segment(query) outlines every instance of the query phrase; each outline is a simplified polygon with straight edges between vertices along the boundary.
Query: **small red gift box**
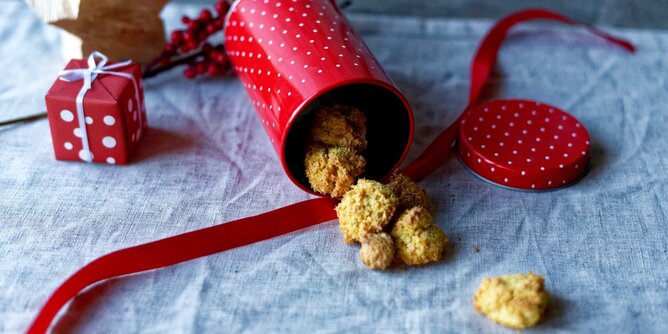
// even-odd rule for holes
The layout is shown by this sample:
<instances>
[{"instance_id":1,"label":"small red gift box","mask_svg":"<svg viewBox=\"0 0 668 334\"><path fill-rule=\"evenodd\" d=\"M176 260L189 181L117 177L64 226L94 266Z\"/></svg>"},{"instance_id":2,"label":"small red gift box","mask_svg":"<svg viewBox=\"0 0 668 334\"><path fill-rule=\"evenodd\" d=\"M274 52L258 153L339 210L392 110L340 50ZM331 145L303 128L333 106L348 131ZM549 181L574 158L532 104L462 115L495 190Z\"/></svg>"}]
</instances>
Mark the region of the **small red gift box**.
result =
<instances>
[{"instance_id":1,"label":"small red gift box","mask_svg":"<svg viewBox=\"0 0 668 334\"><path fill-rule=\"evenodd\" d=\"M117 164L126 164L132 151L136 148L147 125L141 77L140 64L129 62L109 64L106 57L96 51L85 60L71 60L46 95L46 104L56 159Z\"/></svg>"}]
</instances>

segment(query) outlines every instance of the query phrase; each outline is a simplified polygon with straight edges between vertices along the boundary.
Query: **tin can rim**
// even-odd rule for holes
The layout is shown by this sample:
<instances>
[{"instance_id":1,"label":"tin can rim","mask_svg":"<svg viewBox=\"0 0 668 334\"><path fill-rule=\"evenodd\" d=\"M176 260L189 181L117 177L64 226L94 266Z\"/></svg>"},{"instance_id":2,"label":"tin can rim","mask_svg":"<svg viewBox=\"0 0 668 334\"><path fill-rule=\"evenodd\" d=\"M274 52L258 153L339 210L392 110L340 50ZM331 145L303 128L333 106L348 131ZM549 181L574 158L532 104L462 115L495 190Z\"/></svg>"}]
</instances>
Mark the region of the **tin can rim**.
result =
<instances>
[{"instance_id":1,"label":"tin can rim","mask_svg":"<svg viewBox=\"0 0 668 334\"><path fill-rule=\"evenodd\" d=\"M285 130L281 136L280 159L283 168L290 180L301 189L311 194L319 196L326 196L315 192L306 185L302 184L293 174L287 163L286 154L286 145L288 136L300 115L306 110L309 105L324 95L338 88L341 88L349 85L362 84L379 87L388 91L397 97L402 103L408 118L408 136L402 152L400 156L385 176L391 174L403 161L409 152L414 136L414 117L411 106L408 101L398 88L385 81L375 78L356 78L334 83L324 87L319 91L306 99L299 105L295 109L287 123Z\"/></svg>"}]
</instances>

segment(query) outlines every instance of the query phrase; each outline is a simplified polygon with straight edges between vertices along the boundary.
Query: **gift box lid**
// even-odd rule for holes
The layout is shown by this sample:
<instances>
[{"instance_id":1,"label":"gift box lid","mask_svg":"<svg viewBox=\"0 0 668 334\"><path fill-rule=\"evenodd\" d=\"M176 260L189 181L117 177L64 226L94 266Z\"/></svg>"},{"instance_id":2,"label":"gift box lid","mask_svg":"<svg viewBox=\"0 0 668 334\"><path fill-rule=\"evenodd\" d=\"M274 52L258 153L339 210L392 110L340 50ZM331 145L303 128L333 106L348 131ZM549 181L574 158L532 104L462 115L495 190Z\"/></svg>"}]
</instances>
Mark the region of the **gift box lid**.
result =
<instances>
[{"instance_id":1,"label":"gift box lid","mask_svg":"<svg viewBox=\"0 0 668 334\"><path fill-rule=\"evenodd\" d=\"M116 101L127 85L133 85L130 81L125 78L113 75L102 74L98 74L96 80L94 80L90 90L86 94L85 101L94 103L98 102L102 103L112 101ZM51 98L56 98L61 97L70 99L77 96L84 81L80 80L70 82L57 78L47 94ZM113 70L117 72L123 72L131 74L138 78L140 75L140 67L138 63L134 63ZM83 69L88 68L87 60L73 59L66 65L65 70L76 69ZM108 65L113 65L111 61Z\"/></svg>"},{"instance_id":2,"label":"gift box lid","mask_svg":"<svg viewBox=\"0 0 668 334\"><path fill-rule=\"evenodd\" d=\"M505 187L523 190L549 190L569 185L577 181L586 171L589 165L590 142L588 133L582 123L567 113L553 106L534 101L522 100L496 100L481 104L470 110L463 118L460 126L458 152L462 161L469 170L484 180Z\"/></svg>"}]
</instances>

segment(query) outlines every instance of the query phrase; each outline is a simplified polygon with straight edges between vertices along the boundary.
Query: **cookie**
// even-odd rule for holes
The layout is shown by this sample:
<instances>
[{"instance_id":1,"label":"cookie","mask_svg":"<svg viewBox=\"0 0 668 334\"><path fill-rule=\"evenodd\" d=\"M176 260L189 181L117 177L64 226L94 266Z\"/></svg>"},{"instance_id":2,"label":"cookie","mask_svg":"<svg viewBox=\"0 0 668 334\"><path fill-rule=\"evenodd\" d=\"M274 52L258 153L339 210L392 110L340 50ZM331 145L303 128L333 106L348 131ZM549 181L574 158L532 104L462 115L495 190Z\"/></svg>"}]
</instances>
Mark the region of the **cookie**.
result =
<instances>
[{"instance_id":1,"label":"cookie","mask_svg":"<svg viewBox=\"0 0 668 334\"><path fill-rule=\"evenodd\" d=\"M437 226L433 224L431 214L424 208L418 206L405 211L400 215L391 232L395 245L397 258L409 265L422 265L438 261L442 258L443 252L448 241L447 237L443 231Z\"/></svg>"},{"instance_id":2,"label":"cookie","mask_svg":"<svg viewBox=\"0 0 668 334\"><path fill-rule=\"evenodd\" d=\"M399 200L399 210L403 211L404 210L419 206L429 210L430 205L425 191L409 178L403 174L395 172L390 179L390 181L387 185L395 194Z\"/></svg>"},{"instance_id":3,"label":"cookie","mask_svg":"<svg viewBox=\"0 0 668 334\"><path fill-rule=\"evenodd\" d=\"M498 324L517 329L524 329L536 325L542 318L548 303L549 296L544 287L544 279L538 275L530 272L526 274L517 274L494 277L484 279L474 296L473 303L476 310Z\"/></svg>"},{"instance_id":4,"label":"cookie","mask_svg":"<svg viewBox=\"0 0 668 334\"><path fill-rule=\"evenodd\" d=\"M360 179L355 186L343 196L341 202L337 205L336 210L339 220L340 227L345 240L348 243L359 241L363 237L368 234L381 232L384 227L389 223L397 207L398 200L392 191L386 186L379 182L365 179Z\"/></svg>"},{"instance_id":5,"label":"cookie","mask_svg":"<svg viewBox=\"0 0 668 334\"><path fill-rule=\"evenodd\" d=\"M371 269L378 269L382 270L388 268L393 262L395 252L394 243L390 235L386 233L376 233L372 234L368 234L361 239L360 258L361 262Z\"/></svg>"},{"instance_id":6,"label":"cookie","mask_svg":"<svg viewBox=\"0 0 668 334\"><path fill-rule=\"evenodd\" d=\"M366 132L366 118L363 112L356 108L340 105L325 107L314 112L309 135L309 143L327 146L346 147L361 153L366 148L367 142L365 138Z\"/></svg>"},{"instance_id":7,"label":"cookie","mask_svg":"<svg viewBox=\"0 0 668 334\"><path fill-rule=\"evenodd\" d=\"M308 148L306 153L305 162L305 173L313 190L318 193L335 197L341 197L355 182L358 177L363 173L366 162L364 158L352 149L340 147L328 147L315 145Z\"/></svg>"}]
</instances>

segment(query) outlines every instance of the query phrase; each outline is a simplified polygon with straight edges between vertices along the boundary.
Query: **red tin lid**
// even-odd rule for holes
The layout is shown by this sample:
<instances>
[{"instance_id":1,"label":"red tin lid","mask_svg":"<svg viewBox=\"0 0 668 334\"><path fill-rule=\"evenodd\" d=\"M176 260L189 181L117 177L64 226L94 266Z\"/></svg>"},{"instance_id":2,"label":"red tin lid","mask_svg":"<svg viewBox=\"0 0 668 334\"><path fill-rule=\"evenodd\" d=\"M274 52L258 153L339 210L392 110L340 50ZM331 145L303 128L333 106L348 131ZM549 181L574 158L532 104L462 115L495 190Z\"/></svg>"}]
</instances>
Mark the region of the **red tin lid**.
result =
<instances>
[{"instance_id":1,"label":"red tin lid","mask_svg":"<svg viewBox=\"0 0 668 334\"><path fill-rule=\"evenodd\" d=\"M525 100L495 100L478 105L470 110L463 118L460 126L458 151L461 159L468 168L479 177L501 186L523 190L547 190L561 187L577 181L588 168L590 144L588 133L582 124L571 115L555 107L538 102Z\"/></svg>"}]
</instances>

